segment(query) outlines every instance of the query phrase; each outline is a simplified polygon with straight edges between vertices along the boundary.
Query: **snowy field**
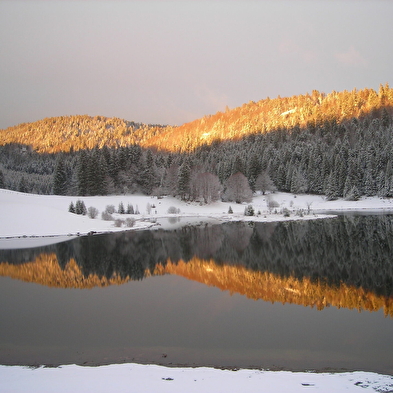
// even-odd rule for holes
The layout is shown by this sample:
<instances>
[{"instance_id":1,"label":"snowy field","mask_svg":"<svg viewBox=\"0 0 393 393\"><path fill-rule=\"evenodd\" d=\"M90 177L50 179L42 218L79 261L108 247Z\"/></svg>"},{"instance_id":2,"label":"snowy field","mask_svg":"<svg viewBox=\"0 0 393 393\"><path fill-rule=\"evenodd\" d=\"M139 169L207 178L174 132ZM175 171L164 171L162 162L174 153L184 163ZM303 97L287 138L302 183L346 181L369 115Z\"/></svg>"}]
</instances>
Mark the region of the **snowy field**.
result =
<instances>
[{"instance_id":1,"label":"snowy field","mask_svg":"<svg viewBox=\"0 0 393 393\"><path fill-rule=\"evenodd\" d=\"M10 248L22 237L24 246L38 246L41 241L46 244L59 241L65 237L93 232L105 232L129 229L134 230L161 227L174 227L166 218L175 218L179 225L202 221L220 222L234 220L275 221L324 218L326 212L354 211L375 212L393 212L393 204L390 199L366 198L353 202L340 200L326 201L322 196L275 193L270 196L277 204L276 212L269 212L265 195L256 196L251 203L258 217L244 217L245 205L220 202L202 206L195 203L186 203L170 197L160 199L144 196L127 195L95 197L45 196L26 194L0 189L0 249ZM209 368L170 368L154 365L120 364L97 367L86 367L70 365L53 368L42 368L34 369L17 366L0 366L0 392L118 392L183 392L303 392L307 391L330 392L393 392L393 377L363 372L331 373L243 370L234 371ZM132 228L116 227L113 221L103 221L100 214L108 205L115 205L116 211L120 202L138 207L140 215L131 215L137 220ZM83 200L87 208L92 206L100 210L96 219L69 213L68 209L71 202L75 204L78 199ZM167 213L170 206L180 210L176 215ZM285 217L281 212L286 207L290 212L290 217ZM125 218L130 216L114 214L114 218ZM148 204L154 206L148 215ZM297 214L300 210L305 211L303 217ZM229 205L234 214L228 214ZM152 222L151 218L160 220L156 223Z\"/></svg>"},{"instance_id":2,"label":"snowy field","mask_svg":"<svg viewBox=\"0 0 393 393\"><path fill-rule=\"evenodd\" d=\"M114 392L119 393L127 392L150 393L191 393L195 392L212 393L254 393L319 392L323 393L360 392L393 392L393 377L363 372L337 373L311 373L301 372L250 370L241 369L236 371L207 368L171 368L153 365L125 364L94 367L86 367L71 365L54 368L43 368L33 369L17 366L0 366L0 391L10 393L16 392L43 393L94 393Z\"/></svg>"},{"instance_id":3,"label":"snowy field","mask_svg":"<svg viewBox=\"0 0 393 393\"><path fill-rule=\"evenodd\" d=\"M313 219L327 217L321 213L357 210L355 211L369 211L393 212L393 201L389 199L371 198L364 198L356 202L343 200L327 201L322 196L310 195L293 195L285 193L278 193L272 194L268 197L275 201L277 205L270 213L267 204L267 197L260 195L255 197L251 203L257 216L249 217L244 217L244 210L247 204L240 204L224 202L217 202L207 205L200 205L196 203L186 203L171 197L159 199L147 196L127 195L87 197L56 196L25 194L8 190L0 189L0 239L18 237L67 236L92 232L104 232L131 229L143 229L157 226L150 220L174 217L180 218L179 224L183 225L188 222L210 220L218 222L237 220L263 221L261 222L306 219ZM132 204L134 208L138 207L140 215L127 215L113 214L113 218L125 219L130 216L136 220L134 228L116 227L113 221L105 221L101 219L101 213L105 210L107 205L113 205L117 211L120 201L125 206ZM86 208L95 207L99 212L97 218L91 219L86 216L77 215L68 212L69 206L71 202L75 203L79 199L84 201ZM178 214L167 214L170 206L180 210ZM286 207L290 212L290 217L285 217L281 212ZM160 220L161 227L167 222L168 227L174 226L167 220ZM147 205L154 206L148 215ZM302 218L297 214L301 209L304 214ZM228 214L229 207L233 209L233 214Z\"/></svg>"}]
</instances>

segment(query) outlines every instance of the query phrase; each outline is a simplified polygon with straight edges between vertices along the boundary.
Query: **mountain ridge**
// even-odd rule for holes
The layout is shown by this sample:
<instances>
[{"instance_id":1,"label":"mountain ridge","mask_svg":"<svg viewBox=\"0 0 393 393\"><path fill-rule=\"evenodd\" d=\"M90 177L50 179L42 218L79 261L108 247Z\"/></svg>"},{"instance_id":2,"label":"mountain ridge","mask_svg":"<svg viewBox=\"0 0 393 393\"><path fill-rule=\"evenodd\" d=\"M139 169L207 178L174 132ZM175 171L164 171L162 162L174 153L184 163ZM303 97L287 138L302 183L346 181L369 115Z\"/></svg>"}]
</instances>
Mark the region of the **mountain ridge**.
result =
<instances>
[{"instance_id":1,"label":"mountain ridge","mask_svg":"<svg viewBox=\"0 0 393 393\"><path fill-rule=\"evenodd\" d=\"M317 128L326 123L341 124L354 118L371 117L383 117L383 110L390 116L393 112L393 90L386 84L380 85L378 93L372 89L367 89L337 92L333 91L327 94L314 90L310 93L288 97L266 98L257 102L251 101L235 108L197 119L179 126L142 124L122 119L99 116L77 115L47 118L30 123L23 123L0 131L0 145L15 143L31 145L34 150L44 153L67 152L72 150L91 149L97 146L120 147L138 144L142 147L165 151L187 152L192 151L201 146L211 144L217 141L236 140L254 134L264 134L279 129L290 131L308 128Z\"/></svg>"}]
</instances>

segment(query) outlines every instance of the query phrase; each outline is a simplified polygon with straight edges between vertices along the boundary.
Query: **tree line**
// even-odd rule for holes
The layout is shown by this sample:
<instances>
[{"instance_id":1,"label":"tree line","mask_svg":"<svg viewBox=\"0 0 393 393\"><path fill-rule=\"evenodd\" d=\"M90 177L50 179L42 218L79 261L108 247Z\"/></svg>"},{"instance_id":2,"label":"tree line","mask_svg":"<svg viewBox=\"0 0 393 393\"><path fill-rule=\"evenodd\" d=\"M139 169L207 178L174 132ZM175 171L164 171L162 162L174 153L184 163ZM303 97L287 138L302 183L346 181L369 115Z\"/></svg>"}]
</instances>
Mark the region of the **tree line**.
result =
<instances>
[{"instance_id":1,"label":"tree line","mask_svg":"<svg viewBox=\"0 0 393 393\"><path fill-rule=\"evenodd\" d=\"M75 195L97 195L143 193L147 195L173 195L185 200L191 200L206 203L219 199L237 202L249 202L254 192L280 191L326 195L327 199L345 198L353 201L363 196L393 197L393 131L392 106L380 106L390 102L391 88L381 86L380 93L351 92L340 105L341 111L348 112L349 108L363 100L362 108L369 107L374 101L374 109L365 114L340 121L337 117L309 120L303 127L298 124L277 127L269 132L252 133L235 140L216 140L211 143L206 143L190 151L169 151L143 147L136 143L118 147L105 145L84 149L53 153L39 153L30 146L13 143L0 146L0 187L26 192L42 194ZM312 97L322 107L327 99L315 93Z\"/></svg>"}]
</instances>

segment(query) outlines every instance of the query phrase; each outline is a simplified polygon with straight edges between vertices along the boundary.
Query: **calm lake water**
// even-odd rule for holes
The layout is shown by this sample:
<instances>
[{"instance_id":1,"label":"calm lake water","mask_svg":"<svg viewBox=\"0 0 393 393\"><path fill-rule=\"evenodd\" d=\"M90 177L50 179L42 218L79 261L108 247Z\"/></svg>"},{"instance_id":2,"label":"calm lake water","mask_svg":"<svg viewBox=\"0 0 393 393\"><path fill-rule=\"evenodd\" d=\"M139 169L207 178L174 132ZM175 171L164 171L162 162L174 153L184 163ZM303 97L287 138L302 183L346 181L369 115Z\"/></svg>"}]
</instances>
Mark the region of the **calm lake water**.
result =
<instances>
[{"instance_id":1,"label":"calm lake water","mask_svg":"<svg viewBox=\"0 0 393 393\"><path fill-rule=\"evenodd\" d=\"M171 231L157 230L82 237L48 246L0 250L0 364L99 364L129 361L179 365L209 365L229 367L251 367L299 369L356 369L393 374L393 215L361 216L351 215L325 220L279 223L234 223L185 227ZM22 240L19 247L26 247Z\"/></svg>"}]
</instances>

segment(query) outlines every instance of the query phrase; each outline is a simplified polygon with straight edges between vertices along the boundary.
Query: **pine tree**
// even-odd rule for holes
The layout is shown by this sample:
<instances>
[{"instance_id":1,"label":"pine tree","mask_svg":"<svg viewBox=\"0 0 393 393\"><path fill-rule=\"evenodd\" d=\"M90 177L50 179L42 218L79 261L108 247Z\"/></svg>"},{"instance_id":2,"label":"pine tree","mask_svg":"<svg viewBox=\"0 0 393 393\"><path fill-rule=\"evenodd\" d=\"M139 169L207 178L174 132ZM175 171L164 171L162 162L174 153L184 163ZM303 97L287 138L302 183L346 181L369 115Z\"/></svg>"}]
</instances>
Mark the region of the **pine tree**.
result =
<instances>
[{"instance_id":1,"label":"pine tree","mask_svg":"<svg viewBox=\"0 0 393 393\"><path fill-rule=\"evenodd\" d=\"M0 168L0 188L5 188L5 182L3 173Z\"/></svg>"},{"instance_id":2,"label":"pine tree","mask_svg":"<svg viewBox=\"0 0 393 393\"><path fill-rule=\"evenodd\" d=\"M142 169L141 184L142 188L145 194L150 195L151 195L153 189L155 185L154 176L155 178L154 171L154 162L152 152L148 149L146 156L145 165L143 171Z\"/></svg>"},{"instance_id":3,"label":"pine tree","mask_svg":"<svg viewBox=\"0 0 393 393\"><path fill-rule=\"evenodd\" d=\"M53 179L53 193L56 195L66 195L67 191L67 177L64 162L62 155L60 155L57 160Z\"/></svg>"},{"instance_id":4,"label":"pine tree","mask_svg":"<svg viewBox=\"0 0 393 393\"><path fill-rule=\"evenodd\" d=\"M292 178L290 192L296 194L301 194L306 192L307 190L307 182L305 177L300 170L295 170L293 173Z\"/></svg>"},{"instance_id":5,"label":"pine tree","mask_svg":"<svg viewBox=\"0 0 393 393\"><path fill-rule=\"evenodd\" d=\"M325 187L325 193L327 200L334 200L338 198L337 187L337 181L335 173L332 171L329 176Z\"/></svg>"},{"instance_id":6,"label":"pine tree","mask_svg":"<svg viewBox=\"0 0 393 393\"><path fill-rule=\"evenodd\" d=\"M80 154L78 163L77 174L78 194L81 195L88 195L89 186L88 181L88 158L86 153L83 149Z\"/></svg>"},{"instance_id":7,"label":"pine tree","mask_svg":"<svg viewBox=\"0 0 393 393\"><path fill-rule=\"evenodd\" d=\"M20 192L27 193L28 191L27 184L26 180L24 176L22 176L22 178L20 180L18 187L18 191Z\"/></svg>"},{"instance_id":8,"label":"pine tree","mask_svg":"<svg viewBox=\"0 0 393 393\"><path fill-rule=\"evenodd\" d=\"M244 167L243 162L239 155L237 155L233 164L232 167L231 173L232 175L237 173L239 172L243 174L245 173L245 171Z\"/></svg>"},{"instance_id":9,"label":"pine tree","mask_svg":"<svg viewBox=\"0 0 393 393\"><path fill-rule=\"evenodd\" d=\"M87 210L84 201L80 200L77 200L75 207L75 213L81 215L85 215L87 214Z\"/></svg>"},{"instance_id":10,"label":"pine tree","mask_svg":"<svg viewBox=\"0 0 393 393\"><path fill-rule=\"evenodd\" d=\"M76 210L73 202L71 200L71 203L70 203L68 211L71 213L74 213L75 215L76 211Z\"/></svg>"},{"instance_id":11,"label":"pine tree","mask_svg":"<svg viewBox=\"0 0 393 393\"><path fill-rule=\"evenodd\" d=\"M190 166L188 162L188 160L186 160L180 168L177 186L177 192L180 196L182 200L186 200L189 196L190 190L190 181L191 171Z\"/></svg>"},{"instance_id":12,"label":"pine tree","mask_svg":"<svg viewBox=\"0 0 393 393\"><path fill-rule=\"evenodd\" d=\"M261 166L257 155L253 154L248 164L247 176L251 190L254 192L256 191L255 186L259 174L260 174L261 170Z\"/></svg>"}]
</instances>

